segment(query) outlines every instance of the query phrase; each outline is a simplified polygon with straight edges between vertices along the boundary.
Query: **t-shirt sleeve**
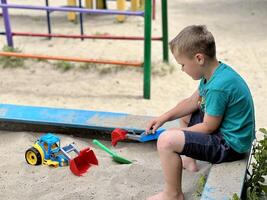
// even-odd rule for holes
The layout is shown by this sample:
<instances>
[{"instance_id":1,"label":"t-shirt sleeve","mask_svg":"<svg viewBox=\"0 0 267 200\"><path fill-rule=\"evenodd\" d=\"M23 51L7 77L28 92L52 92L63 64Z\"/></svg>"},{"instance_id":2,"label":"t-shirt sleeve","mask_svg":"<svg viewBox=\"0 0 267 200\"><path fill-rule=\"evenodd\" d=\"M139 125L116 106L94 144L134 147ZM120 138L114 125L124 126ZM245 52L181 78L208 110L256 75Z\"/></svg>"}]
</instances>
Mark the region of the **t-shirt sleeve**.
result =
<instances>
[{"instance_id":1,"label":"t-shirt sleeve","mask_svg":"<svg viewBox=\"0 0 267 200\"><path fill-rule=\"evenodd\" d=\"M208 115L213 116L223 116L227 105L228 99L227 95L225 92L218 90L208 90L206 94L206 103L205 107L206 107L205 111Z\"/></svg>"}]
</instances>

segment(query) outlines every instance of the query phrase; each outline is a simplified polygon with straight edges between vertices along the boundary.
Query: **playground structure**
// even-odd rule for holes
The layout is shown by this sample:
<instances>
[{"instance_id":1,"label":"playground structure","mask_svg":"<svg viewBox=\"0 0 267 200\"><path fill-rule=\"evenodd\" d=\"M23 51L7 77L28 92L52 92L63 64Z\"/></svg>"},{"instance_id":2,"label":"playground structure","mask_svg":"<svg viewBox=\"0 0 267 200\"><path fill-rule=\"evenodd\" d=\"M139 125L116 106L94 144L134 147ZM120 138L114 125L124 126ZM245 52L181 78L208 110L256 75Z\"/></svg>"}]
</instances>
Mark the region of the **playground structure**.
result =
<instances>
[{"instance_id":1,"label":"playground structure","mask_svg":"<svg viewBox=\"0 0 267 200\"><path fill-rule=\"evenodd\" d=\"M98 39L121 40L144 40L144 55L143 62L133 61L124 61L102 60L85 58L87 59L77 58L61 57L45 55L33 55L20 53L6 52L0 52L0 56L10 56L28 58L33 58L53 60L61 60L77 62L84 62L104 64L110 64L128 66L143 67L144 76L143 77L143 97L146 99L150 99L151 93L151 41L162 41L163 55L163 61L168 63L168 35L167 0L162 0L162 37L151 37L151 19L152 0L145 0L144 11L126 11L116 10L94 9L90 9L78 7L71 7L49 6L48 0L46 0L46 6L36 6L16 4L11 4L7 3L7 0L1 0L0 6L2 9L3 18L5 27L5 32L1 33L1 34L6 36L7 43L9 47L14 47L13 36L36 37L44 37L51 38L55 37L62 38ZM124 15L133 16L139 16L144 17L144 37L136 36L123 36L101 35L84 35L82 24L82 14L98 14L109 15L126 16ZM13 32L11 26L11 22L8 10L10 9L17 9L40 10L46 11L47 15L48 33L46 34L35 33ZM70 13L71 12L80 13L80 22L81 34L79 35L51 34L51 29L50 18L49 14L53 11L66 12ZM80 4L81 0L79 0Z\"/></svg>"}]
</instances>

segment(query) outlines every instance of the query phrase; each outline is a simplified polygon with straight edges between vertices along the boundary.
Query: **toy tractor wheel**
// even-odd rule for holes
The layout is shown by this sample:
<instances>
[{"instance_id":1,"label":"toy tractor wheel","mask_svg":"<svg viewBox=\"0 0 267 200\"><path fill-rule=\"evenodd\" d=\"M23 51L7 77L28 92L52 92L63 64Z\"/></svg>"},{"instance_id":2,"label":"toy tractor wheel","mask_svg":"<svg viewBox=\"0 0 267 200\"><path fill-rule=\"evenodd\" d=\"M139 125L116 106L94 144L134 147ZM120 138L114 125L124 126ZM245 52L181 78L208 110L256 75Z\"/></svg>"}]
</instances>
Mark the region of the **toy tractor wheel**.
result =
<instances>
[{"instance_id":1,"label":"toy tractor wheel","mask_svg":"<svg viewBox=\"0 0 267 200\"><path fill-rule=\"evenodd\" d=\"M32 147L28 149L25 154L25 158L28 164L33 165L40 165L42 161L41 158L41 156L37 149L36 149L33 147Z\"/></svg>"}]
</instances>

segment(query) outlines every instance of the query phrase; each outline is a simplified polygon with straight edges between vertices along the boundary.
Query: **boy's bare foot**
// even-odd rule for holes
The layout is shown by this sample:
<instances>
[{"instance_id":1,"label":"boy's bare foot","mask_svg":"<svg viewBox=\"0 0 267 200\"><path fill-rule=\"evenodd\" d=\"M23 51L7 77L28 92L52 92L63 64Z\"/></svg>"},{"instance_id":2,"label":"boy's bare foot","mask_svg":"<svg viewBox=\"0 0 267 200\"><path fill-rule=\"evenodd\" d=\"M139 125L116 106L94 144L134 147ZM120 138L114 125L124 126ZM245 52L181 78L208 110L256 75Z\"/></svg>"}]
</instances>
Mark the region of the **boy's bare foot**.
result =
<instances>
[{"instance_id":1,"label":"boy's bare foot","mask_svg":"<svg viewBox=\"0 0 267 200\"><path fill-rule=\"evenodd\" d=\"M179 195L174 195L174 196L166 194L165 192L160 192L162 193L159 193L146 199L147 200L184 200L184 196L183 193Z\"/></svg>"},{"instance_id":2,"label":"boy's bare foot","mask_svg":"<svg viewBox=\"0 0 267 200\"><path fill-rule=\"evenodd\" d=\"M182 160L183 168L189 171L193 172L197 172L199 170L196 163L196 160L193 159L189 157L183 156L181 156Z\"/></svg>"}]
</instances>

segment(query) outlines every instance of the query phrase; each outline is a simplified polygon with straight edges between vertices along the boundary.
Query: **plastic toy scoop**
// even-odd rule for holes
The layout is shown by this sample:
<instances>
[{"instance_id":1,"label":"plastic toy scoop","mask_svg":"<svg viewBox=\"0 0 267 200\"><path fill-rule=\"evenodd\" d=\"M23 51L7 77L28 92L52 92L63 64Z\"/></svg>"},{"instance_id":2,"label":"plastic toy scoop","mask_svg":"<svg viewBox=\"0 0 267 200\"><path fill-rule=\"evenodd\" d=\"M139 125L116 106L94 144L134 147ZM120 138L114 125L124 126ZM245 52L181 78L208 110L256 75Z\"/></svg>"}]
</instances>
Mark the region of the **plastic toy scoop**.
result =
<instances>
[{"instance_id":1,"label":"plastic toy scoop","mask_svg":"<svg viewBox=\"0 0 267 200\"><path fill-rule=\"evenodd\" d=\"M111 150L103 144L97 140L95 139L94 138L93 143L101 148L101 149L105 151L111 155L113 160L118 163L123 164L129 164L133 162L125 158L120 156L116 153Z\"/></svg>"},{"instance_id":2,"label":"plastic toy scoop","mask_svg":"<svg viewBox=\"0 0 267 200\"><path fill-rule=\"evenodd\" d=\"M89 168L93 165L98 165L98 161L93 151L88 147L80 151L80 153L73 159L72 159L69 161L70 169L74 175L78 176L82 176L85 172L86 173Z\"/></svg>"}]
</instances>

